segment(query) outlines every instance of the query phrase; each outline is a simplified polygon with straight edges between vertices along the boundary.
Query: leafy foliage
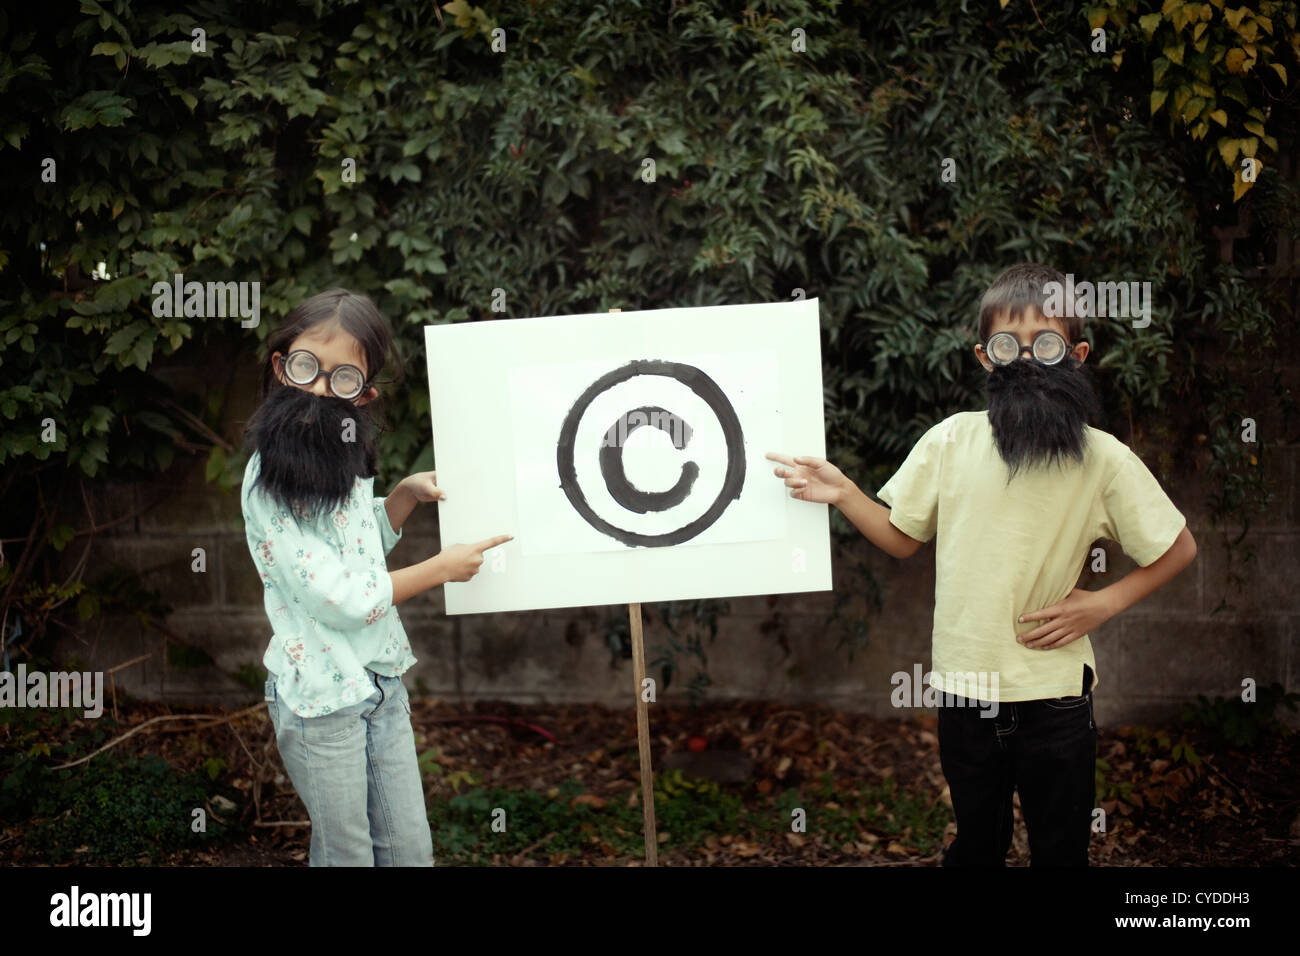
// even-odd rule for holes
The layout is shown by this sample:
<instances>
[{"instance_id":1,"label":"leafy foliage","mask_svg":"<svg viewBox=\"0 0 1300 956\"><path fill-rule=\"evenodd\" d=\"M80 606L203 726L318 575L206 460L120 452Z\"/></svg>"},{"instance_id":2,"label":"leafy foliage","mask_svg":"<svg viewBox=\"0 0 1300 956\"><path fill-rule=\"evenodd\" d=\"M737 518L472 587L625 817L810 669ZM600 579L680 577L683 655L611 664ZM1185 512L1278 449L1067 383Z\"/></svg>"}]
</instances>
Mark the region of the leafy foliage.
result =
<instances>
[{"instance_id":1,"label":"leafy foliage","mask_svg":"<svg viewBox=\"0 0 1300 956\"><path fill-rule=\"evenodd\" d=\"M1112 25L1122 40L1134 39L1136 29L1145 33L1147 53L1160 52L1150 62L1151 78L1150 111L1153 118L1166 104L1170 130L1181 127L1196 140L1204 140L1216 124L1221 131L1206 159L1222 162L1234 176L1233 199L1239 199L1253 186L1258 165L1247 177L1248 159L1256 160L1261 142L1272 152L1278 149L1278 140L1266 132L1270 109L1251 99L1262 88L1272 97L1285 92L1289 77L1285 62L1300 60L1300 33L1296 29L1297 12L1295 3L1262 0L1252 9L1244 5L1233 9L1223 0L1198 3L1166 0L1158 10L1140 16L1137 0L1106 0L1105 5L1089 10L1089 23L1094 29ZM1117 68L1122 60L1123 50L1114 54ZM1260 75L1270 68L1275 76Z\"/></svg>"},{"instance_id":2,"label":"leafy foliage","mask_svg":"<svg viewBox=\"0 0 1300 956\"><path fill-rule=\"evenodd\" d=\"M45 863L93 863L119 865L163 862L172 851L212 846L230 839L240 829L238 824L223 823L208 814L205 832L192 832L192 810L205 807L217 789L212 784L223 768L209 759L205 775L179 774L159 756L125 757L110 752L74 769L53 770L52 763L72 758L89 743L99 744L108 731L97 727L89 740L75 739L50 747L50 731L76 723L79 713L68 709L27 713L12 710L1 716L14 745L0 757L0 823L23 825L23 848Z\"/></svg>"},{"instance_id":3,"label":"leafy foliage","mask_svg":"<svg viewBox=\"0 0 1300 956\"><path fill-rule=\"evenodd\" d=\"M274 323L305 297L335 283L372 295L395 326L409 379L383 384L391 426L382 450L381 483L432 465L422 326L486 318L790 299L800 291L821 300L828 453L855 480L875 488L937 417L980 404L981 373L969 354L977 299L1000 268L1030 257L1086 278L1151 281L1153 322L1141 330L1122 318L1097 319L1089 330L1111 427L1127 440L1171 449L1159 462L1166 475L1213 457L1217 512L1245 519L1270 503L1263 477L1234 434L1276 372L1270 350L1286 290L1267 291L1252 277L1282 228L1295 235L1296 192L1271 157L1295 152L1296 4L1163 3L1158 14L1131 0L1041 5L870 3L678 3L451 3L445 23L425 0L308 0L268 6L209 0L180 11L155 1L83 0L78 13L36 4L0 12L0 175L14 188L0 211L0 459L5 499L35 500L33 550L46 551L75 531L39 493L65 474L132 479L167 467L178 454L207 453L209 479L231 487L243 469L236 436L217 434L229 398L218 371L196 389L179 387L168 368L208 367L217 353L251 364ZM246 330L235 319L154 315L152 288L180 273L189 281L260 282L261 323ZM1250 202L1266 228L1237 240L1232 262L1219 263L1215 233ZM1231 166L1241 154L1264 162L1248 194ZM1111 31L1109 53L1091 51L1091 25ZM6 536L27 534L10 516Z\"/></svg>"},{"instance_id":4,"label":"leafy foliage","mask_svg":"<svg viewBox=\"0 0 1300 956\"><path fill-rule=\"evenodd\" d=\"M1256 701L1247 702L1238 697L1226 699L1217 695L1212 702L1203 695L1198 695L1196 704L1185 705L1182 716L1184 723L1208 731L1215 747L1254 748L1275 734L1287 735L1294 732L1278 719L1282 706L1294 712L1300 702L1300 694L1289 692L1278 682L1269 686L1258 688Z\"/></svg>"}]
</instances>

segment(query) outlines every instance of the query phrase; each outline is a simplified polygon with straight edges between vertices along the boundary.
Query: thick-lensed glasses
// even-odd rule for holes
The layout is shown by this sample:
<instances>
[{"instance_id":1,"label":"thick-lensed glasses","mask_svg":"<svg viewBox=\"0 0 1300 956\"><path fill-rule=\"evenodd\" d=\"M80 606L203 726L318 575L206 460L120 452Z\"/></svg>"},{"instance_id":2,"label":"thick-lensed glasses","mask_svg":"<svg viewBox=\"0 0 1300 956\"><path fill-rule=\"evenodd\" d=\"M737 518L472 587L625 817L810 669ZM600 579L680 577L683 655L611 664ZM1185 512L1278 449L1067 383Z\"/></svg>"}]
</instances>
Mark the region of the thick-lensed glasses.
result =
<instances>
[{"instance_id":1,"label":"thick-lensed glasses","mask_svg":"<svg viewBox=\"0 0 1300 956\"><path fill-rule=\"evenodd\" d=\"M1044 365L1054 365L1059 363L1066 357L1072 345L1058 332L1044 329L1036 333L1030 346L1022 346L1018 338L1010 332L998 332L990 337L984 347L985 353L994 365L1005 366L1019 359L1022 353L1028 350L1034 359Z\"/></svg>"},{"instance_id":2,"label":"thick-lensed glasses","mask_svg":"<svg viewBox=\"0 0 1300 956\"><path fill-rule=\"evenodd\" d=\"M313 353L305 350L294 350L283 361L283 371L287 378L295 384L304 387L309 387L323 375L327 375L329 388L336 397L348 400L357 398L368 386L362 371L354 365L346 364L340 365L327 373L321 370L319 361Z\"/></svg>"}]
</instances>

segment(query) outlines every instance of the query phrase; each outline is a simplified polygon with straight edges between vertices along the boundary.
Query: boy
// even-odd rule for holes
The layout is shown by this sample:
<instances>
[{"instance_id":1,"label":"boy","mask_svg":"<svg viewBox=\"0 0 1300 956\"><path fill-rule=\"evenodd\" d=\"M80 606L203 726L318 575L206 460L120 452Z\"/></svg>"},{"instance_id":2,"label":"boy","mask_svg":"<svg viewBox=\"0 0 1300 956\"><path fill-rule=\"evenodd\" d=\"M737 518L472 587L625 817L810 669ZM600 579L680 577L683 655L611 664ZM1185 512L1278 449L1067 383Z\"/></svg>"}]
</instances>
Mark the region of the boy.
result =
<instances>
[{"instance_id":1,"label":"boy","mask_svg":"<svg viewBox=\"0 0 1300 956\"><path fill-rule=\"evenodd\" d=\"M1086 866L1094 791L1097 734L1093 715L1095 661L1087 633L1167 583L1195 558L1196 546L1183 518L1137 455L1111 435L1086 425L1098 404L1082 366L1089 352L1080 316L1048 317L1045 285L1066 279L1055 269L1030 263L1010 267L996 278L981 300L975 355L987 372L989 409L952 415L926 432L878 494L889 508L872 501L833 465L822 459L768 454L795 499L835 504L868 539L893 557L907 558L937 534L932 682L954 705L939 708L940 756L957 823L957 836L945 854L944 865L1004 865L1012 834L1012 792L1018 788L1029 838L1031 865ZM1092 543L1101 536L1115 541L1141 566L1098 592L1075 588ZM997 676L992 713L955 695L944 675L973 673Z\"/></svg>"}]
</instances>

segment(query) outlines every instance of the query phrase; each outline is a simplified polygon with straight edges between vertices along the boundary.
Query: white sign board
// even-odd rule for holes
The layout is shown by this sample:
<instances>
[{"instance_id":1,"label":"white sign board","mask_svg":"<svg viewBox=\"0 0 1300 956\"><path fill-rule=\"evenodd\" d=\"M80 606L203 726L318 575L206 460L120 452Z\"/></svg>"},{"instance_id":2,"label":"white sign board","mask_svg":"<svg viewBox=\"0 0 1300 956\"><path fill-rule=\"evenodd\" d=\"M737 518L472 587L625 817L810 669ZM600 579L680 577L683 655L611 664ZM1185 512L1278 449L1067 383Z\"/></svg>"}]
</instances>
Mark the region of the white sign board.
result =
<instances>
[{"instance_id":1,"label":"white sign board","mask_svg":"<svg viewBox=\"0 0 1300 956\"><path fill-rule=\"evenodd\" d=\"M486 552L482 569L470 582L445 584L446 612L456 614L826 590L831 588L828 506L793 500L766 452L825 456L818 303L813 299L783 303L700 307L457 323L425 328L438 486L449 496L438 504L442 545L477 542L504 533L515 539Z\"/></svg>"}]
</instances>

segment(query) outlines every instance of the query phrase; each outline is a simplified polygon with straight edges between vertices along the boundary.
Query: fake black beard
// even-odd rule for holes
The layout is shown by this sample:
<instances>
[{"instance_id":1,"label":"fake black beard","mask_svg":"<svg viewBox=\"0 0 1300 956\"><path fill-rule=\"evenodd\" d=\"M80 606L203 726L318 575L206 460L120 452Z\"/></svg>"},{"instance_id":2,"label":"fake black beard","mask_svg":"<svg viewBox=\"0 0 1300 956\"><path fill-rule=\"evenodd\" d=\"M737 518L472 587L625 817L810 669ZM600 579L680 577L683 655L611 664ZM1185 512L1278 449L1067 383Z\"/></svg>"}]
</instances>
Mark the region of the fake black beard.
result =
<instances>
[{"instance_id":1,"label":"fake black beard","mask_svg":"<svg viewBox=\"0 0 1300 956\"><path fill-rule=\"evenodd\" d=\"M1046 366L1031 360L1017 360L1006 366L995 366L988 376L986 386L989 403L988 416L997 448L1009 471L1009 481L1020 469L1069 461L1082 462L1086 438L1085 425L1100 418L1100 405L1088 374L1079 360L1069 357L1058 365Z\"/></svg>"},{"instance_id":2,"label":"fake black beard","mask_svg":"<svg viewBox=\"0 0 1300 956\"><path fill-rule=\"evenodd\" d=\"M318 396L306 390L288 386L278 386L266 398L248 422L245 444L260 453L260 471L257 483L271 498L295 516L315 516L337 508L349 497L357 477L366 478L375 475L374 423L363 407L333 396ZM349 430L347 419L355 423Z\"/></svg>"}]
</instances>

